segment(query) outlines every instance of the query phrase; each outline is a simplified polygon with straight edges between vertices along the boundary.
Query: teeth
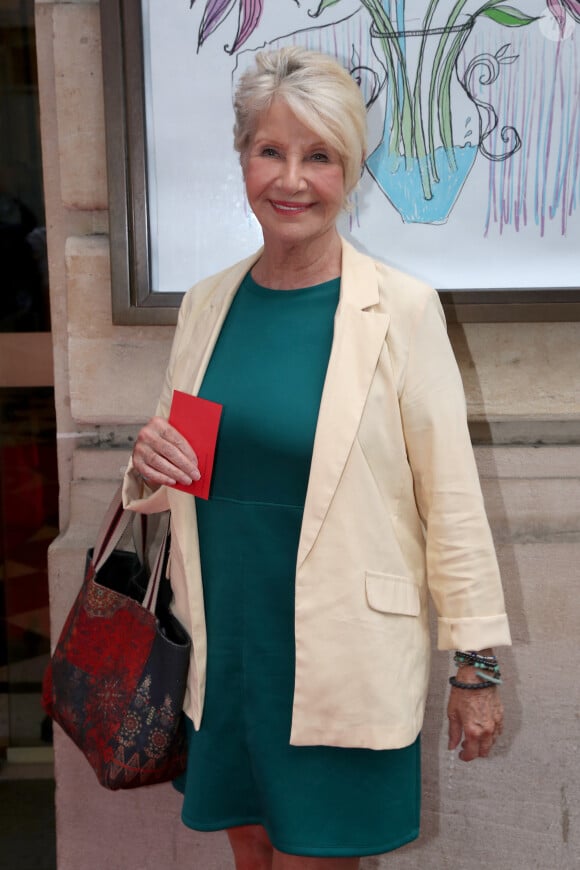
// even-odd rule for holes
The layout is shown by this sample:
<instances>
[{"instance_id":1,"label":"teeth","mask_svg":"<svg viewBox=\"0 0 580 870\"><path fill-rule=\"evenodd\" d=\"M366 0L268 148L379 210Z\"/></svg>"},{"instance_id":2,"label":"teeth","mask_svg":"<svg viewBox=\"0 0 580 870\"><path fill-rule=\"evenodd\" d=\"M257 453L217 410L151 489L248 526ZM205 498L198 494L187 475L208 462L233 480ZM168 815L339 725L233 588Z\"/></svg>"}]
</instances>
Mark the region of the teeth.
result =
<instances>
[{"instance_id":1,"label":"teeth","mask_svg":"<svg viewBox=\"0 0 580 870\"><path fill-rule=\"evenodd\" d=\"M279 203L274 203L275 207L281 210L290 212L303 210L306 206L306 204L302 204L295 206L291 206L283 205Z\"/></svg>"}]
</instances>

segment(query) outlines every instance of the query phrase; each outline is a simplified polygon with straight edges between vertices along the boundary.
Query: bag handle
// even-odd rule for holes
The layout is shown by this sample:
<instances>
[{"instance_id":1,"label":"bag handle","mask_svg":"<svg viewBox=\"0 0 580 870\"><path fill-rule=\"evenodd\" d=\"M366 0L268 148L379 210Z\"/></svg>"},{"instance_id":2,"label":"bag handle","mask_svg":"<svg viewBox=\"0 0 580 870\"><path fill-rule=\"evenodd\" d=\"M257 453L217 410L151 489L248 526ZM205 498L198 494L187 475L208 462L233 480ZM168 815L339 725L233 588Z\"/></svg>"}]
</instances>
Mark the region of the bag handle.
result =
<instances>
[{"instance_id":1,"label":"bag handle","mask_svg":"<svg viewBox=\"0 0 580 870\"><path fill-rule=\"evenodd\" d=\"M169 512L165 512L160 521L160 526L162 529L161 539L154 563L151 571L148 585L142 605L152 613L155 613L160 586L164 578L164 572L166 548L169 535Z\"/></svg>"},{"instance_id":2,"label":"bag handle","mask_svg":"<svg viewBox=\"0 0 580 870\"><path fill-rule=\"evenodd\" d=\"M92 562L95 573L100 569L110 556L132 520L132 513L123 509L122 496L122 483L117 489L101 523L93 550Z\"/></svg>"},{"instance_id":3,"label":"bag handle","mask_svg":"<svg viewBox=\"0 0 580 870\"><path fill-rule=\"evenodd\" d=\"M101 523L93 551L92 563L94 574L98 572L108 559L126 531L130 523L135 520L138 524L138 533L135 537L137 554L142 564L144 563L146 546L148 518L146 514L138 514L122 507L122 483L117 489ZM156 604L163 572L164 559L169 530L169 512L165 511L160 520L161 540L151 572L143 606L154 613Z\"/></svg>"}]
</instances>

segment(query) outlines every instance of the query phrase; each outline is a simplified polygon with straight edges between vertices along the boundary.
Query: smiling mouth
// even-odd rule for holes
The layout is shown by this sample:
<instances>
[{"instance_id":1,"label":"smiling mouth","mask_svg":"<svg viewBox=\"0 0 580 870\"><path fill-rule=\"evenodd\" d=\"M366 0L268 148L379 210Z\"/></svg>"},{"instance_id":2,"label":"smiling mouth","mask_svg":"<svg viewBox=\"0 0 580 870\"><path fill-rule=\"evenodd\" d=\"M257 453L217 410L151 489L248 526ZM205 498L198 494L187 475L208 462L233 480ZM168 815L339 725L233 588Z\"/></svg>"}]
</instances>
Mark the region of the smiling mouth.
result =
<instances>
[{"instance_id":1,"label":"smiling mouth","mask_svg":"<svg viewBox=\"0 0 580 870\"><path fill-rule=\"evenodd\" d=\"M286 202L270 200L272 207L278 212L291 215L305 212L311 207L311 203L298 203Z\"/></svg>"}]
</instances>

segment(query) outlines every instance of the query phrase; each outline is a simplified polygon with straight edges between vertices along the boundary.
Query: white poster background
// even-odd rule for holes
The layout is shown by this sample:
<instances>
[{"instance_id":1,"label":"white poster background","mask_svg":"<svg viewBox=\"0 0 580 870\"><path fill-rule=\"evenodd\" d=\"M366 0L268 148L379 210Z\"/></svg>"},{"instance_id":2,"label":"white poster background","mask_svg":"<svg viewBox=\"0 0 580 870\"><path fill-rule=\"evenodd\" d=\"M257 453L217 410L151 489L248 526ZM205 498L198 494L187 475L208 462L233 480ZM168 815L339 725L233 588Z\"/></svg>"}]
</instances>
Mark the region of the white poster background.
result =
<instances>
[{"instance_id":1,"label":"white poster background","mask_svg":"<svg viewBox=\"0 0 580 870\"><path fill-rule=\"evenodd\" d=\"M510 185L528 184L527 204L516 220L510 213L512 190L500 190L507 204L497 203L497 180L504 166L479 155L445 223L405 223L366 169L363 174L350 216L341 217L340 228L359 248L442 289L576 287L580 284L580 209L574 193L579 193L579 28L571 23L565 40L557 41L552 21L545 16L545 3L527 1L524 10L529 16L531 6L545 17L524 28L487 27L482 41L497 40L497 49L506 44L517 58L510 63L513 82L528 77L526 100L550 101L550 129L541 123L519 158L520 171ZM143 15L149 209L152 291L184 291L202 277L220 270L261 246L261 229L247 206L238 158L232 146L232 90L237 68L249 64L255 50L272 41L315 27L338 23L333 35L341 32L341 22L350 14L367 15L358 0L342 0L315 20L309 15L319 4L314 0L265 0L260 24L236 58L223 49L236 39L237 7L197 51L198 32L206 0L198 0L190 10L189 0L142 0ZM565 82L533 81L540 67L538 59L554 56L568 52ZM532 157L534 147L546 147L546 135L553 167L547 183L539 185ZM370 151L381 141L385 102L380 97L369 110ZM571 205L563 212L537 200L549 194L556 203L566 195ZM566 166L568 189L561 194L556 188ZM422 15L426 6L419 0L413 0ZM518 96L507 97L508 110Z\"/></svg>"}]
</instances>

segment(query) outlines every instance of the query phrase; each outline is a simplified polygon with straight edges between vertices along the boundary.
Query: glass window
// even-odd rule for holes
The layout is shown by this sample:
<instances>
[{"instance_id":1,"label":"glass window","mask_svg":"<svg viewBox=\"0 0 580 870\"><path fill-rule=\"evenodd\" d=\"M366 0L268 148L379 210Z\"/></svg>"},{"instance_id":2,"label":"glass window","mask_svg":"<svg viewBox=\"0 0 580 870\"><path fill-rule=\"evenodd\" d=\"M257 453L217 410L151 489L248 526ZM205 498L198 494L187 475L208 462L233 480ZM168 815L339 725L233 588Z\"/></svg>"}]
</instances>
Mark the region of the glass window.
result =
<instances>
[{"instance_id":1,"label":"glass window","mask_svg":"<svg viewBox=\"0 0 580 870\"><path fill-rule=\"evenodd\" d=\"M0 332L50 331L45 223L43 198L37 74L33 0L0 0L0 264Z\"/></svg>"}]
</instances>

